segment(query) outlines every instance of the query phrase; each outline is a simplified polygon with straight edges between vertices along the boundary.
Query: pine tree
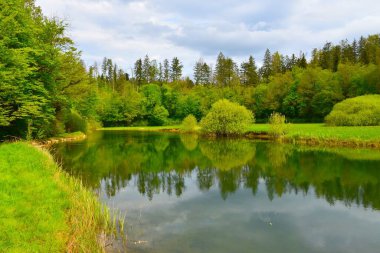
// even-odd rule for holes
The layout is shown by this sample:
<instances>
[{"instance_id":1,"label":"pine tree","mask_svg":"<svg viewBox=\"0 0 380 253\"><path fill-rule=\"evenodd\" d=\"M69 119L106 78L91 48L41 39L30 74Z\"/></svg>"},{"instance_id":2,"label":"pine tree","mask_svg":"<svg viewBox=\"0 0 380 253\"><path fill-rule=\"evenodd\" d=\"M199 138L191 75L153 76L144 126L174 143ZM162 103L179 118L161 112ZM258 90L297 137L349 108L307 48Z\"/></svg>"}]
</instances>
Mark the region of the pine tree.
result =
<instances>
[{"instance_id":1,"label":"pine tree","mask_svg":"<svg viewBox=\"0 0 380 253\"><path fill-rule=\"evenodd\" d=\"M307 68L307 61L304 53L302 51L300 54L300 58L299 56L296 60L295 59L297 67L305 69Z\"/></svg>"},{"instance_id":2,"label":"pine tree","mask_svg":"<svg viewBox=\"0 0 380 253\"><path fill-rule=\"evenodd\" d=\"M366 50L366 39L364 37L360 37L358 47L358 54L359 62L365 65L369 64L369 61L368 56Z\"/></svg>"},{"instance_id":3,"label":"pine tree","mask_svg":"<svg viewBox=\"0 0 380 253\"><path fill-rule=\"evenodd\" d=\"M260 75L263 81L267 83L269 82L269 78L272 74L272 57L269 49L266 49L264 56L263 62L263 66L260 69Z\"/></svg>"},{"instance_id":4,"label":"pine tree","mask_svg":"<svg viewBox=\"0 0 380 253\"><path fill-rule=\"evenodd\" d=\"M222 52L221 51L218 55L215 67L215 80L218 85L225 85L226 73L226 68L225 63L226 59Z\"/></svg>"},{"instance_id":5,"label":"pine tree","mask_svg":"<svg viewBox=\"0 0 380 253\"><path fill-rule=\"evenodd\" d=\"M183 66L177 57L174 57L172 60L170 72L170 75L172 82L175 82L181 79L182 75L182 72Z\"/></svg>"},{"instance_id":6,"label":"pine tree","mask_svg":"<svg viewBox=\"0 0 380 253\"><path fill-rule=\"evenodd\" d=\"M271 64L271 73L272 75L276 74L283 73L284 67L283 59L279 52L277 51L272 55Z\"/></svg>"},{"instance_id":7,"label":"pine tree","mask_svg":"<svg viewBox=\"0 0 380 253\"><path fill-rule=\"evenodd\" d=\"M210 68L207 63L204 62L203 59L199 59L196 63L194 67L194 76L195 84L200 85L206 85L210 83L210 78L211 72Z\"/></svg>"},{"instance_id":8,"label":"pine tree","mask_svg":"<svg viewBox=\"0 0 380 253\"><path fill-rule=\"evenodd\" d=\"M353 56L352 63L357 63L358 61L358 47L356 39L354 39L354 41L352 43L352 48Z\"/></svg>"},{"instance_id":9,"label":"pine tree","mask_svg":"<svg viewBox=\"0 0 380 253\"><path fill-rule=\"evenodd\" d=\"M244 85L251 85L255 86L258 84L259 80L257 72L257 67L254 60L253 56L250 56L248 60L248 62L243 62L241 65L241 71L240 69L241 77L241 83Z\"/></svg>"},{"instance_id":10,"label":"pine tree","mask_svg":"<svg viewBox=\"0 0 380 253\"><path fill-rule=\"evenodd\" d=\"M156 60L152 60L150 63L149 74L149 81L152 83L156 81L157 80L158 70L157 64Z\"/></svg>"},{"instance_id":11,"label":"pine tree","mask_svg":"<svg viewBox=\"0 0 380 253\"><path fill-rule=\"evenodd\" d=\"M168 83L170 78L170 68L168 59L165 59L163 65L163 79L165 83Z\"/></svg>"},{"instance_id":12,"label":"pine tree","mask_svg":"<svg viewBox=\"0 0 380 253\"><path fill-rule=\"evenodd\" d=\"M151 69L149 56L147 55L146 55L143 61L142 68L143 80L146 84L147 83L151 82L150 77L150 73Z\"/></svg>"},{"instance_id":13,"label":"pine tree","mask_svg":"<svg viewBox=\"0 0 380 253\"><path fill-rule=\"evenodd\" d=\"M142 85L143 81L144 81L143 72L142 62L141 58L139 59L135 62L134 69L134 73L136 82L138 85Z\"/></svg>"},{"instance_id":14,"label":"pine tree","mask_svg":"<svg viewBox=\"0 0 380 253\"><path fill-rule=\"evenodd\" d=\"M162 63L160 61L158 69L158 80L161 85L164 79L164 71Z\"/></svg>"}]
</instances>

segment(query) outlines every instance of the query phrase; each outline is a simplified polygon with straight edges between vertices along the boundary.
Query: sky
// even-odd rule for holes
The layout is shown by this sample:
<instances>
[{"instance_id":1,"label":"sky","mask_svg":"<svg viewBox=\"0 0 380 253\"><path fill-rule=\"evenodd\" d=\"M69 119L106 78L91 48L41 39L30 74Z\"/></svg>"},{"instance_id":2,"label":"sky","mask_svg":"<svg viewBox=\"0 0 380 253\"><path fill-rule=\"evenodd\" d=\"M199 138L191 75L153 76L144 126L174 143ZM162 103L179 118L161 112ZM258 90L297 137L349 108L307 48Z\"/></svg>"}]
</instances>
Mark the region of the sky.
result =
<instances>
[{"instance_id":1,"label":"sky","mask_svg":"<svg viewBox=\"0 0 380 253\"><path fill-rule=\"evenodd\" d=\"M166 58L178 57L184 65L184 75L192 76L194 63L202 57L208 64L214 64L218 53L222 52L239 63L247 59L252 54L260 66L266 47L272 52L278 51L283 54L306 52L308 57L313 48L320 48L327 42L339 43L343 39L352 40L361 36L380 33L380 1L376 0L265 0L248 0L244 1L228 0L88 0L36 0L36 4L40 6L47 17L59 17L68 23L68 35L75 41L76 45L82 52L82 57L87 65L92 65L96 60L99 64L104 57L111 58L125 71L130 72L136 60L148 54L151 59L162 61Z\"/></svg>"}]
</instances>

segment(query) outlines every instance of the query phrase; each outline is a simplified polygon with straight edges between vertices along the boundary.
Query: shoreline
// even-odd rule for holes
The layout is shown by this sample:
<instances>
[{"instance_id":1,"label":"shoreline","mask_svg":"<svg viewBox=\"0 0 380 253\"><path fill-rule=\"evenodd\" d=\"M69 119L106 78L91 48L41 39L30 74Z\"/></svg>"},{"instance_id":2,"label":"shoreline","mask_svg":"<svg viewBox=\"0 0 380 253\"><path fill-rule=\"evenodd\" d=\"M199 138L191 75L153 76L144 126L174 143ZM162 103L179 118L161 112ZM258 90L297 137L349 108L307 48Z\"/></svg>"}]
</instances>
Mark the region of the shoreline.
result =
<instances>
[{"instance_id":1,"label":"shoreline","mask_svg":"<svg viewBox=\"0 0 380 253\"><path fill-rule=\"evenodd\" d=\"M0 191L3 198L0 208L1 212L8 215L4 216L0 225L1 231L11 231L0 237L5 240L0 240L0 252L33 249L40 252L79 252L83 250L87 252L106 252L106 247L112 240L112 235L117 229L118 224L113 224L110 219L114 214L103 204L99 200L95 193L84 187L81 181L69 175L60 168L46 148L31 142L15 142L13 143L5 143L0 146L0 173L4 177L1 181L5 184ZM36 224L32 226L28 225L32 221ZM65 140L73 140L72 136ZM63 137L58 139L63 142Z\"/></svg>"},{"instance_id":2,"label":"shoreline","mask_svg":"<svg viewBox=\"0 0 380 253\"><path fill-rule=\"evenodd\" d=\"M54 137L49 138L44 140L34 140L29 142L34 146L41 147L48 147L54 144L65 142L72 142L79 141L83 140L87 138L87 135L81 132L76 132L72 133L68 133L60 136Z\"/></svg>"},{"instance_id":3,"label":"shoreline","mask_svg":"<svg viewBox=\"0 0 380 253\"><path fill-rule=\"evenodd\" d=\"M240 137L255 140L260 140L304 145L311 146L342 147L359 148L365 148L380 149L380 127L328 127L322 124L291 124L292 130L285 134L285 135L278 138L271 136L268 130L268 124L255 124L245 133ZM151 132L182 133L181 126L165 126L159 127L155 126L153 127L121 127L101 128L96 131L128 131ZM351 133L351 129L364 134L367 130L372 130L373 137L365 139L366 138L360 136L358 137ZM327 129L332 131L328 134L319 134L318 131L323 131ZM201 131L194 131L195 134L202 134Z\"/></svg>"}]
</instances>

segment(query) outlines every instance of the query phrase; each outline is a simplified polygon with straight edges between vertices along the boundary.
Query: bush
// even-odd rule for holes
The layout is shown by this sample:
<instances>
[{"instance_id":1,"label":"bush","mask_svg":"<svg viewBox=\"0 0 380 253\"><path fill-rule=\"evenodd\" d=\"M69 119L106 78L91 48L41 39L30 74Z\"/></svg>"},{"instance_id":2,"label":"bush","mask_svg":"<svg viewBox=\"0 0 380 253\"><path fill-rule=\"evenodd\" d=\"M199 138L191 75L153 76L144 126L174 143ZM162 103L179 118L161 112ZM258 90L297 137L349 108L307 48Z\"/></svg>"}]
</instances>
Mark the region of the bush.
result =
<instances>
[{"instance_id":1,"label":"bush","mask_svg":"<svg viewBox=\"0 0 380 253\"><path fill-rule=\"evenodd\" d=\"M278 138L284 135L286 135L285 134L287 130L286 117L280 113L276 112L274 112L270 115L269 120L269 125L270 123L269 130L269 134L275 137L276 138Z\"/></svg>"},{"instance_id":2,"label":"bush","mask_svg":"<svg viewBox=\"0 0 380 253\"><path fill-rule=\"evenodd\" d=\"M326 116L325 121L328 125L341 126L375 126L380 125L380 95L366 95L353 98L347 99L335 105L333 109L330 114Z\"/></svg>"},{"instance_id":3,"label":"bush","mask_svg":"<svg viewBox=\"0 0 380 253\"><path fill-rule=\"evenodd\" d=\"M81 115L80 115L75 111L71 111L66 115L65 126L67 133L80 131L86 134L87 130L87 123L85 119L83 119Z\"/></svg>"},{"instance_id":4,"label":"bush","mask_svg":"<svg viewBox=\"0 0 380 253\"><path fill-rule=\"evenodd\" d=\"M203 131L216 134L217 135L228 135L241 134L245 132L251 123L252 124L254 121L254 117L251 111L240 105L236 103L231 102L226 99L222 99L213 104L211 109L209 113L201 120L201 126Z\"/></svg>"},{"instance_id":5,"label":"bush","mask_svg":"<svg viewBox=\"0 0 380 253\"><path fill-rule=\"evenodd\" d=\"M197 120L194 115L190 114L182 121L182 130L186 132L194 132L196 130L197 124Z\"/></svg>"},{"instance_id":6,"label":"bush","mask_svg":"<svg viewBox=\"0 0 380 253\"><path fill-rule=\"evenodd\" d=\"M169 115L168 111L165 108L165 107L158 105L157 104L154 108L149 120L150 125L156 126L160 126L165 124Z\"/></svg>"}]
</instances>

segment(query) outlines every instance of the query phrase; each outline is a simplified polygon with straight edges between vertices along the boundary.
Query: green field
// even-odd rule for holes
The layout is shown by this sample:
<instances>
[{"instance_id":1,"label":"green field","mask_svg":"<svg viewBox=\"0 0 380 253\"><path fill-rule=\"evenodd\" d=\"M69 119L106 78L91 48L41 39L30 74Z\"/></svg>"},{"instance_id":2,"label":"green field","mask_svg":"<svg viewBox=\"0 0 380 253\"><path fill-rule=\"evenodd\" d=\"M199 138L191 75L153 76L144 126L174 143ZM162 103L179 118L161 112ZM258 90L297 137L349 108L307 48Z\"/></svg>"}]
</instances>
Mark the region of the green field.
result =
<instances>
[{"instance_id":1,"label":"green field","mask_svg":"<svg viewBox=\"0 0 380 253\"><path fill-rule=\"evenodd\" d=\"M298 138L310 138L324 140L356 141L376 141L380 142L380 126L367 127L341 127L327 126L324 124L289 124L285 137L297 139ZM269 132L269 124L255 124L250 127L249 131L258 133L263 132Z\"/></svg>"},{"instance_id":2,"label":"green field","mask_svg":"<svg viewBox=\"0 0 380 253\"><path fill-rule=\"evenodd\" d=\"M365 146L380 147L380 126L350 127L343 127L327 126L324 124L288 124L286 133L284 137L285 140L297 142L305 142L311 144L347 145L350 146ZM168 131L172 130L176 131L181 129L180 124L175 126L157 126L135 127L120 127L102 128L98 130L137 131ZM263 135L267 135L269 132L270 124L253 124L248 129L248 133L254 133Z\"/></svg>"},{"instance_id":3,"label":"green field","mask_svg":"<svg viewBox=\"0 0 380 253\"><path fill-rule=\"evenodd\" d=\"M93 193L85 189L80 182L68 176L61 171L48 153L29 144L28 143L0 144L0 248L0 252L101 252L102 248L98 242L98 234L108 227L106 218L108 214L107 209L102 208Z\"/></svg>"},{"instance_id":4,"label":"green field","mask_svg":"<svg viewBox=\"0 0 380 253\"><path fill-rule=\"evenodd\" d=\"M182 127L179 125L175 125L171 126L150 126L132 127L110 127L100 128L97 130L108 131L154 131L173 130L178 130Z\"/></svg>"}]
</instances>

